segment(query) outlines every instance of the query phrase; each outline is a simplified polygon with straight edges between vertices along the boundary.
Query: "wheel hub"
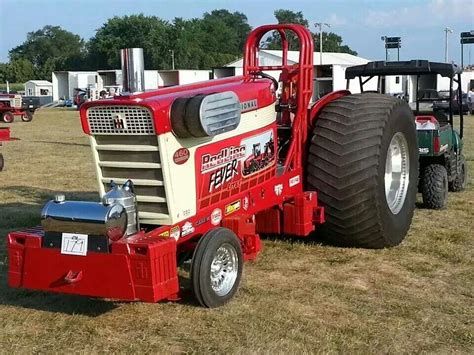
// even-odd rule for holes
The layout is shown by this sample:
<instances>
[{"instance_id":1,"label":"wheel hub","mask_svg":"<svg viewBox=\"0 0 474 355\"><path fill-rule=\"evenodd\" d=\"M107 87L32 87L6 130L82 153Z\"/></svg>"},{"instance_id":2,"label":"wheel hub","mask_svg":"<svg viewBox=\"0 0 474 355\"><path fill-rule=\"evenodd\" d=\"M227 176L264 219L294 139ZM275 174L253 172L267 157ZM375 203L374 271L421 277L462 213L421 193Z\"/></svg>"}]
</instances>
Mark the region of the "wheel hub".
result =
<instances>
[{"instance_id":1,"label":"wheel hub","mask_svg":"<svg viewBox=\"0 0 474 355\"><path fill-rule=\"evenodd\" d=\"M387 204L393 214L398 214L402 208L407 194L409 179L409 160L408 143L403 133L397 132L392 138L388 147L385 168L385 174L384 178L385 186L385 193Z\"/></svg>"},{"instance_id":2,"label":"wheel hub","mask_svg":"<svg viewBox=\"0 0 474 355\"><path fill-rule=\"evenodd\" d=\"M225 243L217 249L211 264L211 271L210 276L212 289L219 296L224 296L231 291L237 278L238 270L238 259L236 250L231 244Z\"/></svg>"}]
</instances>

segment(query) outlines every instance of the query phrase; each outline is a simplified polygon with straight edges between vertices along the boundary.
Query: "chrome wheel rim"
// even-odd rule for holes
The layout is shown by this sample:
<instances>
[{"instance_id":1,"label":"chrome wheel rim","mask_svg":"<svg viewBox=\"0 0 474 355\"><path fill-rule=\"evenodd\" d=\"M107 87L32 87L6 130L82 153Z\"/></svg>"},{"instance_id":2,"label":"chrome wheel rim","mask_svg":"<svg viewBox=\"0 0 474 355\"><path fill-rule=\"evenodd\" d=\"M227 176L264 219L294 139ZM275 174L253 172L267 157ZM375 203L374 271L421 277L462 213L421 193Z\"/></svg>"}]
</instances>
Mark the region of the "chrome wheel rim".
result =
<instances>
[{"instance_id":1,"label":"chrome wheel rim","mask_svg":"<svg viewBox=\"0 0 474 355\"><path fill-rule=\"evenodd\" d=\"M238 272L238 259L237 252L233 246L229 243L225 243L217 249L211 264L211 271L210 275L211 283L211 287L218 296L225 296L231 291L236 281Z\"/></svg>"},{"instance_id":2,"label":"chrome wheel rim","mask_svg":"<svg viewBox=\"0 0 474 355\"><path fill-rule=\"evenodd\" d=\"M385 168L385 174L384 178L385 186L385 195L388 207L393 214L398 214L404 205L407 193L409 181L409 159L408 144L406 138L401 132L397 132L392 138L388 147Z\"/></svg>"}]
</instances>

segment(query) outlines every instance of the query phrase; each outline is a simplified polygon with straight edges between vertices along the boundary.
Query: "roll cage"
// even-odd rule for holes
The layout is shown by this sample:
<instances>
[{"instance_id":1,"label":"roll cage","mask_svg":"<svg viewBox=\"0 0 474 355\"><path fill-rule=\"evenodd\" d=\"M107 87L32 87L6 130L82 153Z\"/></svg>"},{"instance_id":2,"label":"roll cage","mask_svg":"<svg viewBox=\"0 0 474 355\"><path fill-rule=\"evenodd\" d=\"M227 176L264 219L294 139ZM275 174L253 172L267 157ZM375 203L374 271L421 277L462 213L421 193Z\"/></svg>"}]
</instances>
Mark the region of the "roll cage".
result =
<instances>
[{"instance_id":1,"label":"roll cage","mask_svg":"<svg viewBox=\"0 0 474 355\"><path fill-rule=\"evenodd\" d=\"M374 61L363 65L359 65L347 68L345 73L347 90L349 87L349 81L358 77L361 92L364 92L363 87L367 82L376 76L378 77L377 90L379 93L381 89L381 77L395 75L416 75L415 101L416 103L415 115L419 115L419 76L437 74L450 79L449 98L449 122L453 127L453 109L452 105L454 96L453 84L455 81L458 85L458 97L460 108L462 104L462 94L461 77L462 69L455 64L432 62L425 60L411 60L409 61L395 61L391 62L385 61ZM460 137L463 138L463 113L461 108L460 113Z\"/></svg>"}]
</instances>

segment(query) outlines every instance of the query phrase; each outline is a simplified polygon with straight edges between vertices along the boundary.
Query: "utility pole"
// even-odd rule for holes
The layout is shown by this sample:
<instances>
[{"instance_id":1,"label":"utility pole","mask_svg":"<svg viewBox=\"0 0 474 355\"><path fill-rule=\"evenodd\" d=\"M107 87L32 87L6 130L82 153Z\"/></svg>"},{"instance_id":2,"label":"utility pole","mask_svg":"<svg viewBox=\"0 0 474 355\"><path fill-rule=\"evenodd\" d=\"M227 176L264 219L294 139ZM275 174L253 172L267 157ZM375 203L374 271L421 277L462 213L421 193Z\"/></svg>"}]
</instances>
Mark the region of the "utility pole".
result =
<instances>
[{"instance_id":1,"label":"utility pole","mask_svg":"<svg viewBox=\"0 0 474 355\"><path fill-rule=\"evenodd\" d=\"M322 42L323 26L325 26L329 28L331 28L331 25L327 23L324 23L320 22L314 24L317 29L319 27L320 46L320 66L322 66L322 52L323 54L322 46Z\"/></svg>"},{"instance_id":2,"label":"utility pole","mask_svg":"<svg viewBox=\"0 0 474 355\"><path fill-rule=\"evenodd\" d=\"M449 60L448 55L448 35L449 33L453 33L453 30L451 28L447 27L444 29L445 33L445 63L448 63Z\"/></svg>"},{"instance_id":3,"label":"utility pole","mask_svg":"<svg viewBox=\"0 0 474 355\"><path fill-rule=\"evenodd\" d=\"M170 54L171 54L172 64L172 70L175 70L175 63L174 50L169 50Z\"/></svg>"},{"instance_id":4,"label":"utility pole","mask_svg":"<svg viewBox=\"0 0 474 355\"><path fill-rule=\"evenodd\" d=\"M388 49L386 43L387 36L381 36L381 40L384 41L385 45L385 53L386 51L385 61L388 61Z\"/></svg>"}]
</instances>

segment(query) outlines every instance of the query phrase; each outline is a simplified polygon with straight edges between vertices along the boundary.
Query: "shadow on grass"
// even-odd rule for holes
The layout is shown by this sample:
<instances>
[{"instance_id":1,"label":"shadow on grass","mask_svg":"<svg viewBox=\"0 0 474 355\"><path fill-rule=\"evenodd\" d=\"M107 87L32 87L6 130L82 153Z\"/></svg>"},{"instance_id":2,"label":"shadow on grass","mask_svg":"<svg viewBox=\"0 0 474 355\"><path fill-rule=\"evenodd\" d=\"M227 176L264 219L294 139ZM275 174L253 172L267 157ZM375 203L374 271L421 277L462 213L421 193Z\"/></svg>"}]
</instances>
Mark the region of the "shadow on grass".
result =
<instances>
[{"instance_id":1,"label":"shadow on grass","mask_svg":"<svg viewBox=\"0 0 474 355\"><path fill-rule=\"evenodd\" d=\"M34 143L51 144L55 145L74 146L79 146L90 147L90 145L89 144L81 143L64 142L50 141L45 141L36 140L30 142Z\"/></svg>"},{"instance_id":2,"label":"shadow on grass","mask_svg":"<svg viewBox=\"0 0 474 355\"><path fill-rule=\"evenodd\" d=\"M11 288L7 287L6 280L0 283L0 305L7 306L18 307L55 313L62 313L70 315L82 315L90 317L96 317L108 312L119 307L120 303L116 302L87 297L63 294L55 294L38 291L31 291L23 289ZM2 270L2 275L6 275L7 270Z\"/></svg>"}]
</instances>

